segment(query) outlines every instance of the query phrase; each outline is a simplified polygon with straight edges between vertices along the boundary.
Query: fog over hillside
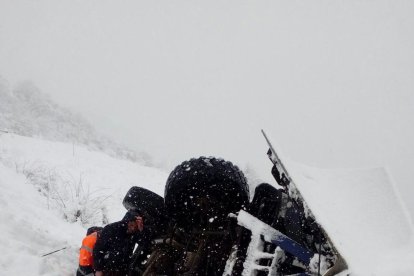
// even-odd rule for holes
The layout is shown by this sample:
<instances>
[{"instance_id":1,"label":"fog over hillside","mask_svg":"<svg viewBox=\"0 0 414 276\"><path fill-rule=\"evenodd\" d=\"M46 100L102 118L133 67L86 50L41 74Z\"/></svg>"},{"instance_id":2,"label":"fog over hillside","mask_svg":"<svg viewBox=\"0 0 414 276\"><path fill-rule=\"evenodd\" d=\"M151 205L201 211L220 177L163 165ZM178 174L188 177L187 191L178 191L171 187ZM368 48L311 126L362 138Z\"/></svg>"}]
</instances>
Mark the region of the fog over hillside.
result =
<instances>
[{"instance_id":1,"label":"fog over hillside","mask_svg":"<svg viewBox=\"0 0 414 276\"><path fill-rule=\"evenodd\" d=\"M0 260L0 272L9 275L71 275L77 263L78 245L88 226L119 220L126 211L121 202L130 186L141 186L163 196L169 172L185 160L201 156L212 156L230 161L244 171L252 192L259 183L277 184L271 172L272 165L266 153L269 148L260 130L265 131L316 218L324 227L357 276L412 276L414 269L414 169L414 1L400 0L294 1L246 1L240 0L214 1L146 1L0 0L0 222L0 251L5 252ZM66 250L42 259L42 254L66 246Z\"/></svg>"},{"instance_id":2,"label":"fog over hillside","mask_svg":"<svg viewBox=\"0 0 414 276\"><path fill-rule=\"evenodd\" d=\"M410 167L414 162L414 50L414 2L404 0L350 1L173 1L77 1L5 1L0 1L0 74L13 85L23 80L30 80L59 104L82 114L99 132L133 149L146 150L155 160L164 162L169 171L184 160L201 155L219 156L237 163L241 168L250 167L264 181L273 183L264 140L260 133L262 127L289 157L298 162L321 168L358 168L387 166L414 220L413 184L414 172Z\"/></svg>"},{"instance_id":3,"label":"fog over hillside","mask_svg":"<svg viewBox=\"0 0 414 276\"><path fill-rule=\"evenodd\" d=\"M43 138L48 140L72 143L74 147L77 145L84 145L93 150L103 151L114 157L126 159L146 165L151 165L151 158L147 153L143 152L138 153L122 145L118 144L97 132L93 126L84 118L79 114L73 112L53 102L52 99L37 88L36 85L28 81L19 83L12 88L7 81L0 77L0 130L4 132L9 132L25 136Z\"/></svg>"}]
</instances>

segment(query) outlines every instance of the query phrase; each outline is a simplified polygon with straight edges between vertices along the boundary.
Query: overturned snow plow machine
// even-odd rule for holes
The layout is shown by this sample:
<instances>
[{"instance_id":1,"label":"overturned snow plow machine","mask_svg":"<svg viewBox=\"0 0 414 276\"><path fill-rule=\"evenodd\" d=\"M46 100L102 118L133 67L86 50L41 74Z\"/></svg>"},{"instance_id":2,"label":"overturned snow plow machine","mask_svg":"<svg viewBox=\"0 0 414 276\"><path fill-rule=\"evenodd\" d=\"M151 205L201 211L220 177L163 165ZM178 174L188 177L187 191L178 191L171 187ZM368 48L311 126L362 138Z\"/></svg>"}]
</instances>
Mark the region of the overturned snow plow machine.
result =
<instances>
[{"instance_id":1,"label":"overturned snow plow machine","mask_svg":"<svg viewBox=\"0 0 414 276\"><path fill-rule=\"evenodd\" d=\"M280 187L264 183L256 187L253 199L249 199L249 187L242 172L230 162L212 157L202 157L184 162L176 167L170 174L165 187L164 198L144 188L132 187L124 198L123 205L129 210L136 210L143 214L145 226L150 236L150 244L139 245L135 251L130 268L130 275L276 275L338 275L346 275L347 265L324 230L317 222L290 178L283 164L263 132L269 145L268 155L273 164L271 172Z\"/></svg>"}]
</instances>

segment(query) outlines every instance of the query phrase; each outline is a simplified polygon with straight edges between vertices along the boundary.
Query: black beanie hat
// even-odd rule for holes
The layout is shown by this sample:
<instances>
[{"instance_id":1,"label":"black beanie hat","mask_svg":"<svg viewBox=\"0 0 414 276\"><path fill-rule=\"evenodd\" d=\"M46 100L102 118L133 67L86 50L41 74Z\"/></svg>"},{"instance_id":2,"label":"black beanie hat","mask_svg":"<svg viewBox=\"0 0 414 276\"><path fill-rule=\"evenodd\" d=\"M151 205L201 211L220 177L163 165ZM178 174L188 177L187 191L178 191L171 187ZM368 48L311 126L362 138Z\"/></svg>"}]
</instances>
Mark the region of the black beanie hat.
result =
<instances>
[{"instance_id":1,"label":"black beanie hat","mask_svg":"<svg viewBox=\"0 0 414 276\"><path fill-rule=\"evenodd\" d=\"M122 221L128 222L131 221L136 220L136 217L141 215L138 212L130 210L131 211L126 212L125 216L123 217Z\"/></svg>"}]
</instances>

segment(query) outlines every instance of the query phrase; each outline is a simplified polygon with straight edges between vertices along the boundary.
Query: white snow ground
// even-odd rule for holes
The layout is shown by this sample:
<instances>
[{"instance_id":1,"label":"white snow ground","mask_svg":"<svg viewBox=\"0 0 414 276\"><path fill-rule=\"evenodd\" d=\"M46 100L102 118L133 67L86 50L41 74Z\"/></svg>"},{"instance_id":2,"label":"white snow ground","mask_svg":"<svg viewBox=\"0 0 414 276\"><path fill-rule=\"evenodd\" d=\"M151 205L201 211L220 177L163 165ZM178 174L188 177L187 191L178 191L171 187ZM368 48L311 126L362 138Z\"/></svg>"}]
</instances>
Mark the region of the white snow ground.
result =
<instances>
[{"instance_id":1,"label":"white snow ground","mask_svg":"<svg viewBox=\"0 0 414 276\"><path fill-rule=\"evenodd\" d=\"M0 134L0 250L2 254L0 261L0 275L73 275L77 265L78 249L87 227L93 224L102 225L103 216L110 222L121 219L125 212L122 200L128 189L135 185L142 186L162 195L167 174L157 169L147 167L125 160L116 159L100 152L94 152L80 146L74 147L70 144L55 142L9 134ZM74 220L75 210L80 210L87 215L71 223L66 220ZM45 257L40 256L44 254L63 247L68 247L67 249ZM92 212L87 208L96 210Z\"/></svg>"},{"instance_id":2,"label":"white snow ground","mask_svg":"<svg viewBox=\"0 0 414 276\"><path fill-rule=\"evenodd\" d=\"M112 222L121 218L125 211L121 203L126 191L133 185L142 186L162 195L167 174L157 169L142 166L132 162L113 158L101 152L94 152L83 147L65 143L55 142L9 134L0 134L0 245L0 249L3 253L0 259L0 274L9 275L73 275L77 265L77 255L79 246L87 227L93 224L99 225L106 221ZM383 169L361 170L322 170L289 163L288 167L312 210L331 236L333 240L351 267L352 275L360 276L371 275L414 275L414 255L413 228L387 174ZM67 249L45 257L40 255L67 246ZM83 214L79 218L75 215L78 210Z\"/></svg>"}]
</instances>

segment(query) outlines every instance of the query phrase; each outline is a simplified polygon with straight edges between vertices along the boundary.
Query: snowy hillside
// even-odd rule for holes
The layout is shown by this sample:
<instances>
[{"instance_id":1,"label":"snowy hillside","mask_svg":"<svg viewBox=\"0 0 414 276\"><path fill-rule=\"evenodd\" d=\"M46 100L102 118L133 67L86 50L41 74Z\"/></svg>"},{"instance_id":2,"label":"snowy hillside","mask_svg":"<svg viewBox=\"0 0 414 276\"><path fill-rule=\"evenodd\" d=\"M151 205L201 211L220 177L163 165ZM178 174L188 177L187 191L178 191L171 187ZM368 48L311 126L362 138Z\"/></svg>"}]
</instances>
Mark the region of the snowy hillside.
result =
<instances>
[{"instance_id":1,"label":"snowy hillside","mask_svg":"<svg viewBox=\"0 0 414 276\"><path fill-rule=\"evenodd\" d=\"M149 163L146 154L138 154L99 135L84 119L57 105L30 84L24 83L11 90L6 81L0 79L0 221L0 250L7 253L0 260L0 272L10 275L72 275L77 266L78 249L87 227L94 225L103 225L121 219L125 212L121 202L130 186L141 186L163 195L165 182L168 176L166 172L142 165ZM289 169L313 212L329 233L332 239L351 267L354 276L375 275L379 276L398 275L411 275L414 270L414 253L413 226L387 172L381 168L369 170L321 170L288 162ZM246 172L253 189L261 177L247 167ZM41 255L64 247L67 249L45 257Z\"/></svg>"},{"instance_id":2,"label":"snowy hillside","mask_svg":"<svg viewBox=\"0 0 414 276\"><path fill-rule=\"evenodd\" d=\"M83 117L68 110L58 105L50 99L47 95L42 93L36 86L29 82L23 82L11 88L7 81L0 77L0 130L31 137L41 137L48 140L66 142L77 145L84 145L91 149L103 151L114 157L127 159L144 164L150 164L150 158L147 153L142 152L138 153L114 142L95 131L94 127L87 122Z\"/></svg>"},{"instance_id":3,"label":"snowy hillside","mask_svg":"<svg viewBox=\"0 0 414 276\"><path fill-rule=\"evenodd\" d=\"M121 203L126 191L133 185L142 186L162 195L168 173L125 160L116 159L104 153L90 150L82 146L74 147L70 144L20 136L13 134L0 134L0 217L1 221L0 250L7 253L0 260L0 270L9 275L72 275L77 265L77 256L79 245L87 227L93 225L100 225L118 220L123 216L125 210ZM368 170L320 170L290 163L289 168L309 205L330 234L332 239L351 266L351 270L355 276L372 275L382 276L395 275L410 275L414 270L413 229L405 214L384 170L380 169ZM41 255L64 247L67 249L45 257Z\"/></svg>"},{"instance_id":4,"label":"snowy hillside","mask_svg":"<svg viewBox=\"0 0 414 276\"><path fill-rule=\"evenodd\" d=\"M113 158L104 153L90 150L83 146L77 146L73 149L72 144L54 142L11 134L0 134L0 217L1 221L0 250L6 253L0 261L0 270L8 275L72 275L77 265L77 252L86 228L91 225L101 225L106 222L111 222L121 219L125 211L121 201L127 190L134 185L143 186L162 195L167 174L154 168L146 167L133 162ZM42 258L41 255L66 246L67 249Z\"/></svg>"}]
</instances>

